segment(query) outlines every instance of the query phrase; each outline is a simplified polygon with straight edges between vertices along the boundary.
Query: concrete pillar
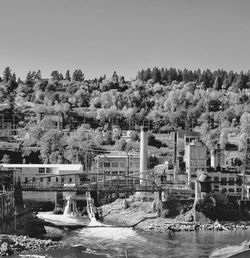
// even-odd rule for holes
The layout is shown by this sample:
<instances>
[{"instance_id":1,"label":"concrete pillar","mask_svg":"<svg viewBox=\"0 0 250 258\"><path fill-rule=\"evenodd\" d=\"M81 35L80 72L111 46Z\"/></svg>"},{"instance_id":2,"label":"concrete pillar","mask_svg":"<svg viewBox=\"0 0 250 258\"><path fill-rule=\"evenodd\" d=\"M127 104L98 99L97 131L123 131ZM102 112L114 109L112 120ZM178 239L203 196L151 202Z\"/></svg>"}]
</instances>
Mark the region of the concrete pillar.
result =
<instances>
[{"instance_id":1,"label":"concrete pillar","mask_svg":"<svg viewBox=\"0 0 250 258\"><path fill-rule=\"evenodd\" d=\"M199 181L195 181L195 200L201 199L201 185Z\"/></svg>"},{"instance_id":2,"label":"concrete pillar","mask_svg":"<svg viewBox=\"0 0 250 258\"><path fill-rule=\"evenodd\" d=\"M140 178L145 178L146 176L146 172L148 168L148 137L147 128L143 126L141 128L140 145ZM144 180L140 180L140 185L141 185L145 182Z\"/></svg>"}]
</instances>

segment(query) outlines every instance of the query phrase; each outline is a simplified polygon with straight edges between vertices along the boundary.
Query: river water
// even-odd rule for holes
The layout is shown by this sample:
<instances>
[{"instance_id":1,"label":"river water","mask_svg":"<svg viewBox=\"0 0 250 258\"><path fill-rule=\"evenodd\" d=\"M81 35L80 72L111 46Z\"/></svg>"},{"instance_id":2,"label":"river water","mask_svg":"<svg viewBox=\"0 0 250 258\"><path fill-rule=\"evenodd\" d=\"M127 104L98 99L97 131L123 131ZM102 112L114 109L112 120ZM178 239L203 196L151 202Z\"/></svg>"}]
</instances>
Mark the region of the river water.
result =
<instances>
[{"instance_id":1,"label":"river water","mask_svg":"<svg viewBox=\"0 0 250 258\"><path fill-rule=\"evenodd\" d=\"M130 257L140 258L173 257L179 258L196 257L208 257L214 249L223 247L230 245L239 244L250 238L250 230L224 231L210 231L188 232L177 232L171 241L168 236L158 235L151 235L138 233L130 228L120 227L112 227L112 225L103 224L98 222L90 225L87 219L84 221L80 221L73 219L66 219L61 215L56 215L48 214L47 216L52 220L67 224L84 223L91 226L75 230L66 230L62 240L70 244L75 247L69 251L59 250L46 252L41 254L47 254L49 257L54 258L107 257Z\"/></svg>"}]
</instances>

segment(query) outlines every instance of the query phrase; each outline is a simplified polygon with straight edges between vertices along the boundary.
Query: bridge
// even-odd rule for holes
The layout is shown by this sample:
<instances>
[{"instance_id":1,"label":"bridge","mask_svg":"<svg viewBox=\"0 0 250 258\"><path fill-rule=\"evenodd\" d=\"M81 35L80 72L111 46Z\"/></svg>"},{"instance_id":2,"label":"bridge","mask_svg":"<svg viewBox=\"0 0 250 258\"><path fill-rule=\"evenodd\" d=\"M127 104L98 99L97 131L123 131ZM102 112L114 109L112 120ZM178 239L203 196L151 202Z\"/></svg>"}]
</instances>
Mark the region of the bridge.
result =
<instances>
[{"instance_id":1,"label":"bridge","mask_svg":"<svg viewBox=\"0 0 250 258\"><path fill-rule=\"evenodd\" d=\"M102 192L155 192L163 191L165 192L169 191L172 192L172 189L181 190L189 190L185 185L164 185L164 186L157 184L153 174L149 175L145 178L133 175L118 175L116 176L99 174L95 173L81 173L81 174L47 175L41 176L32 180L25 182L21 183L23 191L50 192L93 192L97 191ZM100 176L104 176L103 179L99 181L97 179L98 174ZM71 180L68 180L70 176Z\"/></svg>"},{"instance_id":2,"label":"bridge","mask_svg":"<svg viewBox=\"0 0 250 258\"><path fill-rule=\"evenodd\" d=\"M103 176L103 174L80 173L82 174L68 175L46 175L27 182L22 184L22 190L28 192L32 191L39 192L72 192L83 193L87 192L112 193L130 193L139 192L164 193L164 197L171 196L182 197L180 198L189 199L194 196L194 191L184 185L175 185L171 184L167 185L161 185L157 184L153 174L148 175L147 179L132 175L105 176L102 181L96 180L97 175ZM66 181L64 180L70 176L74 176L75 178L71 180ZM57 181L51 179L54 178L58 178ZM43 182L40 182L41 178Z\"/></svg>"},{"instance_id":3,"label":"bridge","mask_svg":"<svg viewBox=\"0 0 250 258\"><path fill-rule=\"evenodd\" d=\"M52 191L60 192L64 191L68 192L73 191L90 191L88 192L96 191L100 191L111 192L111 191L128 192L139 191L152 192L161 190L161 188L156 184L154 179L152 178L147 179L134 176L121 175L113 176L105 176L102 181L97 181L96 178L97 175L103 176L103 174L99 174L81 173L82 174L51 175L41 176L31 181L23 182L21 183L23 191L36 191L40 192L47 191L51 192ZM57 178L57 181L52 181L51 178ZM65 181L65 178L69 179L70 176L71 180ZM142 184L138 183L143 180Z\"/></svg>"}]
</instances>

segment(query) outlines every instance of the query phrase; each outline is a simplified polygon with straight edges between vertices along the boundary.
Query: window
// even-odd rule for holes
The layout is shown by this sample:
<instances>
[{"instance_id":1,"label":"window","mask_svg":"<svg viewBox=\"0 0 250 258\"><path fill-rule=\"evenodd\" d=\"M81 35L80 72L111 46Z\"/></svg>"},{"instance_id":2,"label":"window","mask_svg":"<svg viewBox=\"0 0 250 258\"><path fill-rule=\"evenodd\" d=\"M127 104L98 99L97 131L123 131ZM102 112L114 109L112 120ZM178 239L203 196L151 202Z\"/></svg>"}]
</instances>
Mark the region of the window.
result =
<instances>
[{"instance_id":1,"label":"window","mask_svg":"<svg viewBox=\"0 0 250 258\"><path fill-rule=\"evenodd\" d=\"M40 178L40 182L43 182L43 178Z\"/></svg>"},{"instance_id":2,"label":"window","mask_svg":"<svg viewBox=\"0 0 250 258\"><path fill-rule=\"evenodd\" d=\"M51 177L48 177L48 182L51 182Z\"/></svg>"},{"instance_id":3,"label":"window","mask_svg":"<svg viewBox=\"0 0 250 258\"><path fill-rule=\"evenodd\" d=\"M219 182L219 177L214 177L214 182Z\"/></svg>"},{"instance_id":4,"label":"window","mask_svg":"<svg viewBox=\"0 0 250 258\"><path fill-rule=\"evenodd\" d=\"M140 184L140 180L138 179L136 179L135 182L135 184Z\"/></svg>"},{"instance_id":5,"label":"window","mask_svg":"<svg viewBox=\"0 0 250 258\"><path fill-rule=\"evenodd\" d=\"M128 180L128 184L133 185L133 181L134 180L130 179Z\"/></svg>"},{"instance_id":6,"label":"window","mask_svg":"<svg viewBox=\"0 0 250 258\"><path fill-rule=\"evenodd\" d=\"M46 168L46 173L51 173L51 168Z\"/></svg>"},{"instance_id":7,"label":"window","mask_svg":"<svg viewBox=\"0 0 250 258\"><path fill-rule=\"evenodd\" d=\"M134 165L135 168L139 168L140 167L140 163L139 162L135 162Z\"/></svg>"},{"instance_id":8,"label":"window","mask_svg":"<svg viewBox=\"0 0 250 258\"><path fill-rule=\"evenodd\" d=\"M219 186L218 185L214 185L214 191L217 192L219 191Z\"/></svg>"},{"instance_id":9,"label":"window","mask_svg":"<svg viewBox=\"0 0 250 258\"><path fill-rule=\"evenodd\" d=\"M65 180L64 177L61 177L61 181L63 184Z\"/></svg>"},{"instance_id":10,"label":"window","mask_svg":"<svg viewBox=\"0 0 250 258\"><path fill-rule=\"evenodd\" d=\"M57 176L56 178L56 182L60 181L59 180Z\"/></svg>"},{"instance_id":11,"label":"window","mask_svg":"<svg viewBox=\"0 0 250 258\"><path fill-rule=\"evenodd\" d=\"M70 176L69 181L69 183L72 183L72 178Z\"/></svg>"},{"instance_id":12,"label":"window","mask_svg":"<svg viewBox=\"0 0 250 258\"><path fill-rule=\"evenodd\" d=\"M40 173L45 173L45 168L39 168L38 171Z\"/></svg>"},{"instance_id":13,"label":"window","mask_svg":"<svg viewBox=\"0 0 250 258\"><path fill-rule=\"evenodd\" d=\"M110 175L110 171L104 171L104 173L107 177L108 176Z\"/></svg>"},{"instance_id":14,"label":"window","mask_svg":"<svg viewBox=\"0 0 250 258\"><path fill-rule=\"evenodd\" d=\"M229 192L232 192L230 193L234 192L234 188L229 188Z\"/></svg>"},{"instance_id":15,"label":"window","mask_svg":"<svg viewBox=\"0 0 250 258\"><path fill-rule=\"evenodd\" d=\"M118 162L112 162L112 167L118 167Z\"/></svg>"},{"instance_id":16,"label":"window","mask_svg":"<svg viewBox=\"0 0 250 258\"><path fill-rule=\"evenodd\" d=\"M126 168L126 162L120 162L120 167L122 168Z\"/></svg>"},{"instance_id":17,"label":"window","mask_svg":"<svg viewBox=\"0 0 250 258\"><path fill-rule=\"evenodd\" d=\"M110 162L104 162L104 167L110 167Z\"/></svg>"},{"instance_id":18,"label":"window","mask_svg":"<svg viewBox=\"0 0 250 258\"><path fill-rule=\"evenodd\" d=\"M32 181L35 182L35 177L34 178L33 176Z\"/></svg>"},{"instance_id":19,"label":"window","mask_svg":"<svg viewBox=\"0 0 250 258\"><path fill-rule=\"evenodd\" d=\"M221 180L221 185L227 185L227 178L226 177L222 177Z\"/></svg>"},{"instance_id":20,"label":"window","mask_svg":"<svg viewBox=\"0 0 250 258\"><path fill-rule=\"evenodd\" d=\"M28 177L25 177L25 184L29 183L28 182Z\"/></svg>"},{"instance_id":21,"label":"window","mask_svg":"<svg viewBox=\"0 0 250 258\"><path fill-rule=\"evenodd\" d=\"M237 192L242 192L242 188L237 188Z\"/></svg>"},{"instance_id":22,"label":"window","mask_svg":"<svg viewBox=\"0 0 250 258\"><path fill-rule=\"evenodd\" d=\"M231 177L229 179L229 185L234 185L234 179L235 178Z\"/></svg>"},{"instance_id":23,"label":"window","mask_svg":"<svg viewBox=\"0 0 250 258\"><path fill-rule=\"evenodd\" d=\"M118 171L112 171L112 176L117 176L118 175Z\"/></svg>"}]
</instances>

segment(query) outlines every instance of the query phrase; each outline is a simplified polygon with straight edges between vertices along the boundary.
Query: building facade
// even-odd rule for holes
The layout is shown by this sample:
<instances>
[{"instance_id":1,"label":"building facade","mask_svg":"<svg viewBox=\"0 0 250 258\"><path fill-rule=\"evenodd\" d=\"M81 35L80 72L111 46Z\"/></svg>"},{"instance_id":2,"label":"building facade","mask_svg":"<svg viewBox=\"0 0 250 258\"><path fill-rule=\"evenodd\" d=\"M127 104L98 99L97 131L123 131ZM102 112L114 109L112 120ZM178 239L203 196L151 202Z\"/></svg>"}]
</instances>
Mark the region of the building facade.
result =
<instances>
[{"instance_id":1,"label":"building facade","mask_svg":"<svg viewBox=\"0 0 250 258\"><path fill-rule=\"evenodd\" d=\"M185 147L185 154L184 159L186 166L186 171L188 175L188 183L196 179L196 174L197 170L206 171L207 165L207 148L203 143L196 139L187 145Z\"/></svg>"},{"instance_id":2,"label":"building facade","mask_svg":"<svg viewBox=\"0 0 250 258\"><path fill-rule=\"evenodd\" d=\"M218 169L209 168L207 174L210 178L211 184L211 191L214 192L224 192L228 195L239 196L241 196L243 191L242 186L242 178L237 170L233 169L225 168L216 168Z\"/></svg>"},{"instance_id":3,"label":"building facade","mask_svg":"<svg viewBox=\"0 0 250 258\"><path fill-rule=\"evenodd\" d=\"M161 164L154 167L154 169L155 181L158 186L177 185L185 185L187 182L187 174L183 174L177 173L176 172L174 169L170 169L169 166L168 162L163 163L165 164Z\"/></svg>"},{"instance_id":4,"label":"building facade","mask_svg":"<svg viewBox=\"0 0 250 258\"><path fill-rule=\"evenodd\" d=\"M82 165L74 164L17 164L2 164L3 168L14 172L13 174L15 183L20 177L21 184L33 184L35 183L42 187L62 184L63 185L80 183L81 177L78 175L83 172Z\"/></svg>"},{"instance_id":5,"label":"building facade","mask_svg":"<svg viewBox=\"0 0 250 258\"><path fill-rule=\"evenodd\" d=\"M139 184L140 182L139 178L140 158L139 153L132 153L120 152L118 153L100 155L95 158L96 166L96 171L93 173L96 173L96 179L98 183L102 183L106 187L112 187L120 185L121 186L127 184ZM129 178L125 176L131 176L135 178Z\"/></svg>"}]
</instances>

